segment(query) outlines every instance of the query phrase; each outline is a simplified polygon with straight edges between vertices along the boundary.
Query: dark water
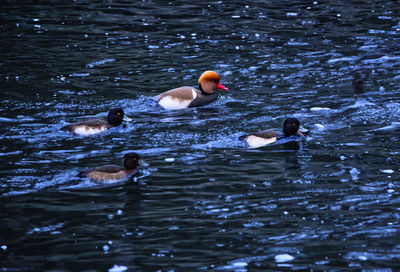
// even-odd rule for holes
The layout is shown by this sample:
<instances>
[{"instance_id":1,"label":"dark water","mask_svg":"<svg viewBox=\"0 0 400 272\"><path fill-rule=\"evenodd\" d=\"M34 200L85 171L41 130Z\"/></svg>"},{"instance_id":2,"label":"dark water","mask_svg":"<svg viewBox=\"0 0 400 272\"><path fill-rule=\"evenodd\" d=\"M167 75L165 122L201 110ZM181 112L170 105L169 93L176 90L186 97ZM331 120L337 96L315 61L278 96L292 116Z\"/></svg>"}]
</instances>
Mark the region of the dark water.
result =
<instances>
[{"instance_id":1,"label":"dark water","mask_svg":"<svg viewBox=\"0 0 400 272\"><path fill-rule=\"evenodd\" d=\"M2 0L0 32L0 82L1 86L0 131L1 194L0 199L0 271L7 271L211 271L322 270L369 270L395 271L400 269L400 174L400 7L398 1L361 1L262 1L171 1L40 1L30 5ZM183 85L195 85L200 74L207 69L217 70L229 92L222 91L220 99L206 107L179 111L166 111L154 105L150 98L163 91ZM74 176L83 169L110 163L121 164L123 154L136 150L149 164L137 178L125 185L103 188ZM280 128L286 116L295 116L312 132L306 139L250 150L237 139L241 134L268 128ZM134 121L123 127L91 137L74 136L58 130L69 122L92 117L105 117L109 108L121 106Z\"/></svg>"}]
</instances>

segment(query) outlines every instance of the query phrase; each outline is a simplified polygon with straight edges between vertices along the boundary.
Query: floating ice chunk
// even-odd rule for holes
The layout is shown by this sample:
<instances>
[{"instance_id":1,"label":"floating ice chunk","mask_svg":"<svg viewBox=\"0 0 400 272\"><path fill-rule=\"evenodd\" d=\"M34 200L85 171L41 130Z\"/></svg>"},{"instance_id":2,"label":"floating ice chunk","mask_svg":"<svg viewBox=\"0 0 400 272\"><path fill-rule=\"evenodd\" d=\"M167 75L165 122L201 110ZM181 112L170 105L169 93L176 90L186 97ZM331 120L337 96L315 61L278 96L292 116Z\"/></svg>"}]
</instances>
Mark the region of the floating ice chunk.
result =
<instances>
[{"instance_id":1,"label":"floating ice chunk","mask_svg":"<svg viewBox=\"0 0 400 272\"><path fill-rule=\"evenodd\" d=\"M7 247L6 245L2 245L1 248L2 250L6 251Z\"/></svg>"},{"instance_id":2,"label":"floating ice chunk","mask_svg":"<svg viewBox=\"0 0 400 272\"><path fill-rule=\"evenodd\" d=\"M167 162L174 162L175 160L175 158L165 158L164 160Z\"/></svg>"},{"instance_id":3,"label":"floating ice chunk","mask_svg":"<svg viewBox=\"0 0 400 272\"><path fill-rule=\"evenodd\" d=\"M279 254L274 257L276 262L280 263L281 262L288 262L294 260L294 257L288 254Z\"/></svg>"},{"instance_id":4,"label":"floating ice chunk","mask_svg":"<svg viewBox=\"0 0 400 272\"><path fill-rule=\"evenodd\" d=\"M390 174L394 173L394 170L390 169L383 169L381 170L380 171L380 172Z\"/></svg>"},{"instance_id":5,"label":"floating ice chunk","mask_svg":"<svg viewBox=\"0 0 400 272\"><path fill-rule=\"evenodd\" d=\"M324 125L320 124L315 124L315 126L319 129L323 129L326 127Z\"/></svg>"}]
</instances>

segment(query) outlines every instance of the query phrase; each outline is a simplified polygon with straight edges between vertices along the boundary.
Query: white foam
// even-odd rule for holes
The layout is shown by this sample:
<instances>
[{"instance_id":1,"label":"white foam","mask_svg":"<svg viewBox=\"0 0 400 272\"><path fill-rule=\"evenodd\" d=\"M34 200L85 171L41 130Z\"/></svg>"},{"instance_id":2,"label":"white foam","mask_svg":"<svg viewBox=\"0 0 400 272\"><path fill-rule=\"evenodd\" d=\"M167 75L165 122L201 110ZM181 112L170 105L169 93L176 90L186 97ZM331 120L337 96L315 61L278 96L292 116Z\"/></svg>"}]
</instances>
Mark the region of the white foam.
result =
<instances>
[{"instance_id":1,"label":"white foam","mask_svg":"<svg viewBox=\"0 0 400 272\"><path fill-rule=\"evenodd\" d=\"M378 131L383 130L383 131L388 130L394 130L398 128L399 126L400 128L400 122L392 122L391 125L382 127L374 130Z\"/></svg>"},{"instance_id":2,"label":"white foam","mask_svg":"<svg viewBox=\"0 0 400 272\"><path fill-rule=\"evenodd\" d=\"M115 264L113 267L108 270L108 272L120 272L125 271L129 268L125 266L120 266Z\"/></svg>"},{"instance_id":3,"label":"white foam","mask_svg":"<svg viewBox=\"0 0 400 272\"><path fill-rule=\"evenodd\" d=\"M164 161L167 162L174 162L175 160L175 158L165 158Z\"/></svg>"},{"instance_id":4,"label":"white foam","mask_svg":"<svg viewBox=\"0 0 400 272\"><path fill-rule=\"evenodd\" d=\"M358 180L360 172L357 168L352 168L349 172L353 180Z\"/></svg>"},{"instance_id":5,"label":"white foam","mask_svg":"<svg viewBox=\"0 0 400 272\"><path fill-rule=\"evenodd\" d=\"M312 111L319 111L328 110L332 110L330 108L326 107L313 107L309 109Z\"/></svg>"}]
</instances>

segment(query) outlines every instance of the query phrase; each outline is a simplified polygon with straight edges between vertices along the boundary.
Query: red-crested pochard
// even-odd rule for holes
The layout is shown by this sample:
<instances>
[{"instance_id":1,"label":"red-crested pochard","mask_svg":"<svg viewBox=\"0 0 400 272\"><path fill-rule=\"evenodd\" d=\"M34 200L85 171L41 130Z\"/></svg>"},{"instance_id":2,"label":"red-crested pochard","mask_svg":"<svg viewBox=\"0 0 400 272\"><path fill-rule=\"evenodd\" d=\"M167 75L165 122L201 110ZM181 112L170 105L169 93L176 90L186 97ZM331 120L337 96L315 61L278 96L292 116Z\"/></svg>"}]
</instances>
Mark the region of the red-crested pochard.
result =
<instances>
[{"instance_id":1,"label":"red-crested pochard","mask_svg":"<svg viewBox=\"0 0 400 272\"><path fill-rule=\"evenodd\" d=\"M200 77L198 81L199 86L199 90L195 88L188 86L184 86L167 91L156 96L154 98L162 107L168 110L182 109L186 108L203 106L210 103L218 98L218 94L215 93L216 89L229 90L228 88L219 83L220 79L219 75L214 71L205 71Z\"/></svg>"}]
</instances>

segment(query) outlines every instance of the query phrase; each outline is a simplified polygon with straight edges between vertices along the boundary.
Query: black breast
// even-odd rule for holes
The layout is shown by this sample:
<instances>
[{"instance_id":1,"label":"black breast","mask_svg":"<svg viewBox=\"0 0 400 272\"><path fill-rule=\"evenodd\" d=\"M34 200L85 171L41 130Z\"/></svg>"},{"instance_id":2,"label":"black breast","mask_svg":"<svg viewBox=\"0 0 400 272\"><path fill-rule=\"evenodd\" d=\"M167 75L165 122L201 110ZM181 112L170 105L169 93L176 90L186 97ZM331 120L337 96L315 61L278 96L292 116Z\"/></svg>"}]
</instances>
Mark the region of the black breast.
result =
<instances>
[{"instance_id":1,"label":"black breast","mask_svg":"<svg viewBox=\"0 0 400 272\"><path fill-rule=\"evenodd\" d=\"M199 93L197 97L190 103L188 107L197 107L206 105L210 103L218 98L218 94L215 93L211 94L207 94L207 95Z\"/></svg>"}]
</instances>

